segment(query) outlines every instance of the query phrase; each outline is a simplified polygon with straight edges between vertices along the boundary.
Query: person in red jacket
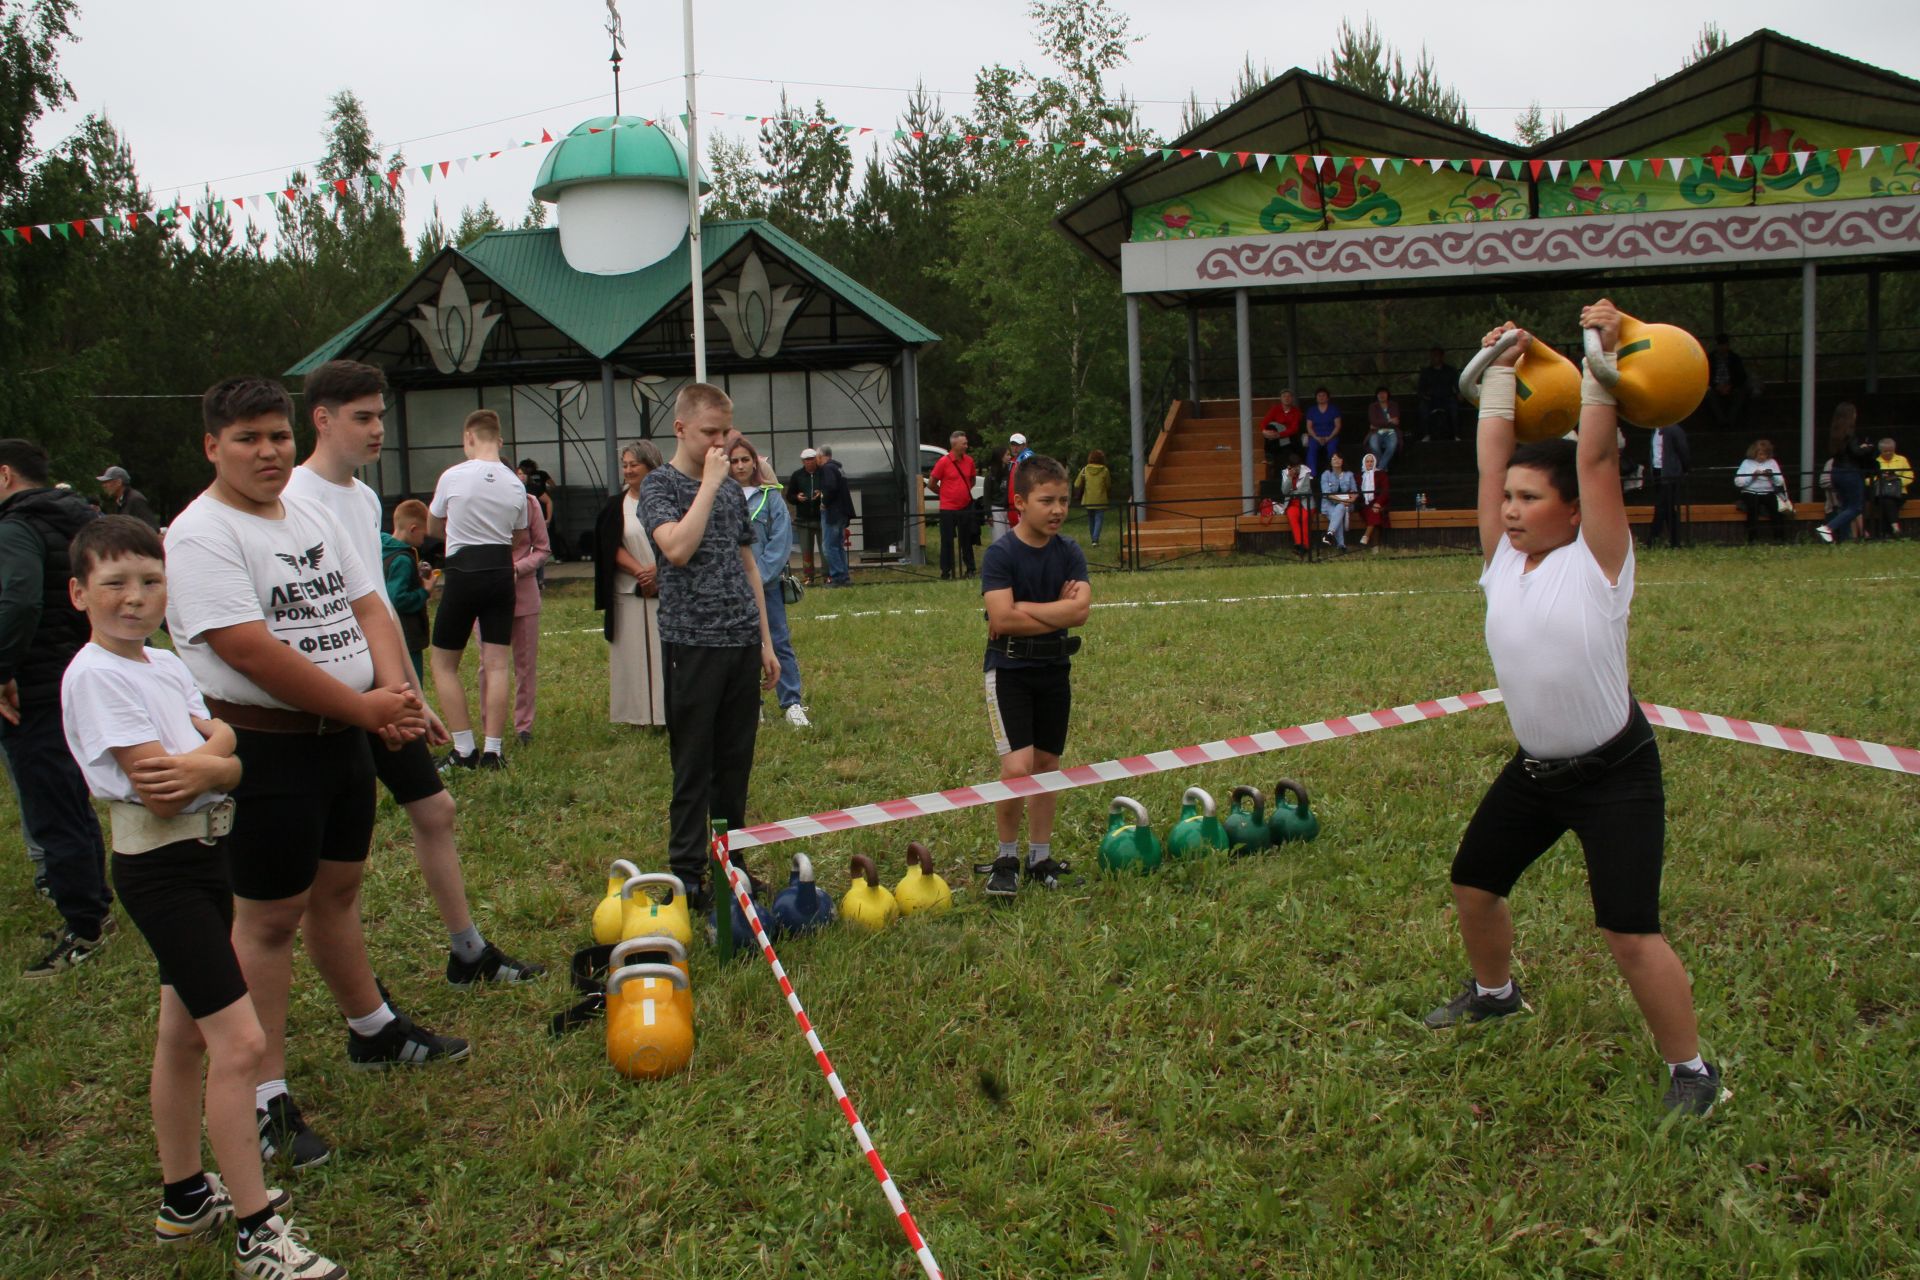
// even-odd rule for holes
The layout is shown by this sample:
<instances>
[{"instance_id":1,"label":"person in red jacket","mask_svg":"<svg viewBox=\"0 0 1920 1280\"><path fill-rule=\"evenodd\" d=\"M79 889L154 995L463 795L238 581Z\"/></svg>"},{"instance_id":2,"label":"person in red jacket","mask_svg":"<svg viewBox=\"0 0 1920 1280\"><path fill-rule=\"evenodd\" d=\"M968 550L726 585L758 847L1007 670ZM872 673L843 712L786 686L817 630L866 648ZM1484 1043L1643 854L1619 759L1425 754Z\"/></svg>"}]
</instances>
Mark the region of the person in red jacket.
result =
<instances>
[{"instance_id":1,"label":"person in red jacket","mask_svg":"<svg viewBox=\"0 0 1920 1280\"><path fill-rule=\"evenodd\" d=\"M940 542L940 575L943 580L952 580L955 568L954 543L959 542L965 578L975 575L973 520L973 486L976 474L975 462L967 452L968 438L964 432L955 431L950 437L948 454L937 460L931 472L930 483L938 498Z\"/></svg>"},{"instance_id":2,"label":"person in red jacket","mask_svg":"<svg viewBox=\"0 0 1920 1280\"><path fill-rule=\"evenodd\" d=\"M1278 402L1268 411L1261 425L1268 477L1280 474L1285 451L1289 444L1298 442L1304 414L1291 389L1283 389Z\"/></svg>"}]
</instances>

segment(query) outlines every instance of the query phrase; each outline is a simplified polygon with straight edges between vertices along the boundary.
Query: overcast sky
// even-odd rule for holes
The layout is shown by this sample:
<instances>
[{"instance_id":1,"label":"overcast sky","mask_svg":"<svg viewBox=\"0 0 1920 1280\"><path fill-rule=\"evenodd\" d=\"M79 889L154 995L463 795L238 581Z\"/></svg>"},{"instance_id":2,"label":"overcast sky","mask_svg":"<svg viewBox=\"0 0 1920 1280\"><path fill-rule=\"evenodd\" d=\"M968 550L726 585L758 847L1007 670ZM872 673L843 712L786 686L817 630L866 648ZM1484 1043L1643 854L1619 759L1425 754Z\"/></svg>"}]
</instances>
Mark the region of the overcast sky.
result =
<instances>
[{"instance_id":1,"label":"overcast sky","mask_svg":"<svg viewBox=\"0 0 1920 1280\"><path fill-rule=\"evenodd\" d=\"M345 87L359 95L385 148L401 146L412 165L494 148L547 127L557 138L584 117L611 112L604 0L381 0L333 0L312 6L276 0L82 0L78 42L61 55L77 101L41 126L41 144L56 142L87 111L105 112L130 142L143 179L162 198L194 199L207 182L220 196L258 193L319 155L328 96ZM1775 0L1709 5L1702 0L1628 0L1607 5L1442 5L1429 0L1377 0L1369 10L1389 39L1410 54L1425 45L1443 78L1461 90L1481 130L1504 137L1529 100L1576 121L1676 71L1705 20L1718 19L1735 40L1762 26L1906 75L1920 77L1920 31L1911 0L1836 0L1819 6ZM1025 0L809 0L695 0L700 110L772 114L783 84L797 103L820 97L840 121L890 129L916 79L939 93L949 111L964 111L979 66L1039 62ZM1171 137L1190 88L1209 104L1229 91L1245 54L1279 71L1315 65L1332 44L1341 6L1219 0L1119 0L1139 41L1118 78L1153 127ZM622 105L629 114L675 114L684 108L681 5L620 0L627 33ZM409 222L417 229L435 208L451 226L463 205L488 200L512 223L522 214L543 149L535 147L409 191ZM743 135L750 124L719 125Z\"/></svg>"}]
</instances>

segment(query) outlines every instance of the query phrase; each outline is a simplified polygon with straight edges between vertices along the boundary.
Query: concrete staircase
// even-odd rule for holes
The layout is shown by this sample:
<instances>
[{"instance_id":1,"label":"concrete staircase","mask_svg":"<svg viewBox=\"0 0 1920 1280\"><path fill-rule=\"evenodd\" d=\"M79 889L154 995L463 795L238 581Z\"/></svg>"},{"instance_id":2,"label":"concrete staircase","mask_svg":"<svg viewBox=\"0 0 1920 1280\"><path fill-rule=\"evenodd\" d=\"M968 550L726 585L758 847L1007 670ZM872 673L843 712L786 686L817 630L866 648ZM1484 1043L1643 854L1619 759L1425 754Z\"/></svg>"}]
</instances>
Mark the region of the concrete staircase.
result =
<instances>
[{"instance_id":1,"label":"concrete staircase","mask_svg":"<svg viewBox=\"0 0 1920 1280\"><path fill-rule=\"evenodd\" d=\"M1241 492L1238 402L1234 401L1174 402L1146 465L1146 507L1139 526L1138 549L1142 558L1163 558L1199 550L1232 550L1237 525L1248 518L1257 527L1258 517L1240 517L1243 502L1233 496ZM1262 444L1256 427L1254 446L1255 484L1265 478ZM1256 425L1275 401L1270 398L1253 401Z\"/></svg>"}]
</instances>

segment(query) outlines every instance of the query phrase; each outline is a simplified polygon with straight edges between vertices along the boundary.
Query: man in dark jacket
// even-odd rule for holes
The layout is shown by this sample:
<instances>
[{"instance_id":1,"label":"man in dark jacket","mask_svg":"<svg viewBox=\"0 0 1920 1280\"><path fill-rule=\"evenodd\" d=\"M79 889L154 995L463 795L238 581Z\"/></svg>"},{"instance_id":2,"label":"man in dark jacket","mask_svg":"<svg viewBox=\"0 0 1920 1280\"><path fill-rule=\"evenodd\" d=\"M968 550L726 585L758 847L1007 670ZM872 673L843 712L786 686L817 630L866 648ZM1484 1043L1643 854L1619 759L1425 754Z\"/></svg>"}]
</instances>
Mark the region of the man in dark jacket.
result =
<instances>
[{"instance_id":1,"label":"man in dark jacket","mask_svg":"<svg viewBox=\"0 0 1920 1280\"><path fill-rule=\"evenodd\" d=\"M834 461L830 446L821 446L819 450L821 490L823 554L825 559L829 586L851 586L847 546L849 526L855 514L849 483L841 466Z\"/></svg>"},{"instance_id":2,"label":"man in dark jacket","mask_svg":"<svg viewBox=\"0 0 1920 1280\"><path fill-rule=\"evenodd\" d=\"M800 455L803 464L790 475L783 495L793 508L794 540L801 551L805 585L812 586L815 581L815 550L821 548L821 524L825 492L818 450L804 447Z\"/></svg>"},{"instance_id":3,"label":"man in dark jacket","mask_svg":"<svg viewBox=\"0 0 1920 1280\"><path fill-rule=\"evenodd\" d=\"M147 499L131 486L129 472L116 464L96 478L108 498L107 508L103 514L123 514L139 519L157 531L160 526L160 521Z\"/></svg>"},{"instance_id":4,"label":"man in dark jacket","mask_svg":"<svg viewBox=\"0 0 1920 1280\"><path fill-rule=\"evenodd\" d=\"M65 742L60 701L61 681L69 661L90 639L88 616L70 603L68 545L75 531L97 516L85 500L72 492L50 487L47 451L27 440L0 439L0 743L13 767L25 826L45 852L48 890L65 923L50 954L26 971L27 978L49 978L84 961L105 942L111 901L106 881L104 843L87 785Z\"/></svg>"},{"instance_id":5,"label":"man in dark jacket","mask_svg":"<svg viewBox=\"0 0 1920 1280\"><path fill-rule=\"evenodd\" d=\"M1690 466L1690 446L1684 429L1677 424L1656 430L1651 435L1649 472L1654 484L1654 513L1647 535L1647 547L1652 548L1663 531L1667 534L1669 545L1674 548L1680 547L1679 498L1680 483Z\"/></svg>"}]
</instances>

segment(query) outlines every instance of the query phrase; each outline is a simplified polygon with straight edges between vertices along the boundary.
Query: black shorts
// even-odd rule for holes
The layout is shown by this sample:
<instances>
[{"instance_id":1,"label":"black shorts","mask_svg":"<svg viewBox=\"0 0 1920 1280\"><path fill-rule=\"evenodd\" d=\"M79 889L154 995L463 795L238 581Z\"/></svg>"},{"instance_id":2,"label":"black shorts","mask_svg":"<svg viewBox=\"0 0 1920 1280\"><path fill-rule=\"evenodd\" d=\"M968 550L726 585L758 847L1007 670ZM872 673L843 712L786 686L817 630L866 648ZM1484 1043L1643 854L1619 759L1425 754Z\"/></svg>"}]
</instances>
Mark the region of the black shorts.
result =
<instances>
[{"instance_id":1,"label":"black shorts","mask_svg":"<svg viewBox=\"0 0 1920 1280\"><path fill-rule=\"evenodd\" d=\"M399 805L404 806L446 790L431 752L423 738L412 739L396 751L390 750L377 734L366 733L373 770L379 782Z\"/></svg>"},{"instance_id":2,"label":"black shorts","mask_svg":"<svg viewBox=\"0 0 1920 1280\"><path fill-rule=\"evenodd\" d=\"M1596 926L1622 934L1660 934L1659 897L1664 851L1664 793L1660 759L1651 728L1636 705L1623 737L1644 735L1644 743L1599 777L1555 791L1535 780L1523 766L1523 753L1517 752L1493 782L1466 830L1452 866L1452 883L1507 897L1522 873L1570 829L1578 836L1585 858Z\"/></svg>"},{"instance_id":3,"label":"black shorts","mask_svg":"<svg viewBox=\"0 0 1920 1280\"><path fill-rule=\"evenodd\" d=\"M1063 664L1022 668L996 667L986 669L984 679L988 716L996 754L1001 756L1029 747L1057 756L1065 750L1071 704L1070 665Z\"/></svg>"},{"instance_id":4,"label":"black shorts","mask_svg":"<svg viewBox=\"0 0 1920 1280\"><path fill-rule=\"evenodd\" d=\"M433 623L432 647L463 653L477 621L483 643L501 645L511 644L516 592L510 546L466 546L446 560L442 600Z\"/></svg>"},{"instance_id":5,"label":"black shorts","mask_svg":"<svg viewBox=\"0 0 1920 1280\"><path fill-rule=\"evenodd\" d=\"M327 734L288 734L236 729L236 753L243 765L242 781L232 794L236 802L234 826L228 840L232 892L248 900L273 901L294 897L311 887L320 861L363 862L368 857L375 817L375 776L366 732L353 729Z\"/></svg>"},{"instance_id":6,"label":"black shorts","mask_svg":"<svg viewBox=\"0 0 1920 1280\"><path fill-rule=\"evenodd\" d=\"M188 839L134 855L112 854L113 884L128 915L144 937L157 962L160 984L172 987L191 1015L197 1019L216 1014L249 991L230 941L234 900L228 879L228 850L224 839L211 845Z\"/></svg>"}]
</instances>

